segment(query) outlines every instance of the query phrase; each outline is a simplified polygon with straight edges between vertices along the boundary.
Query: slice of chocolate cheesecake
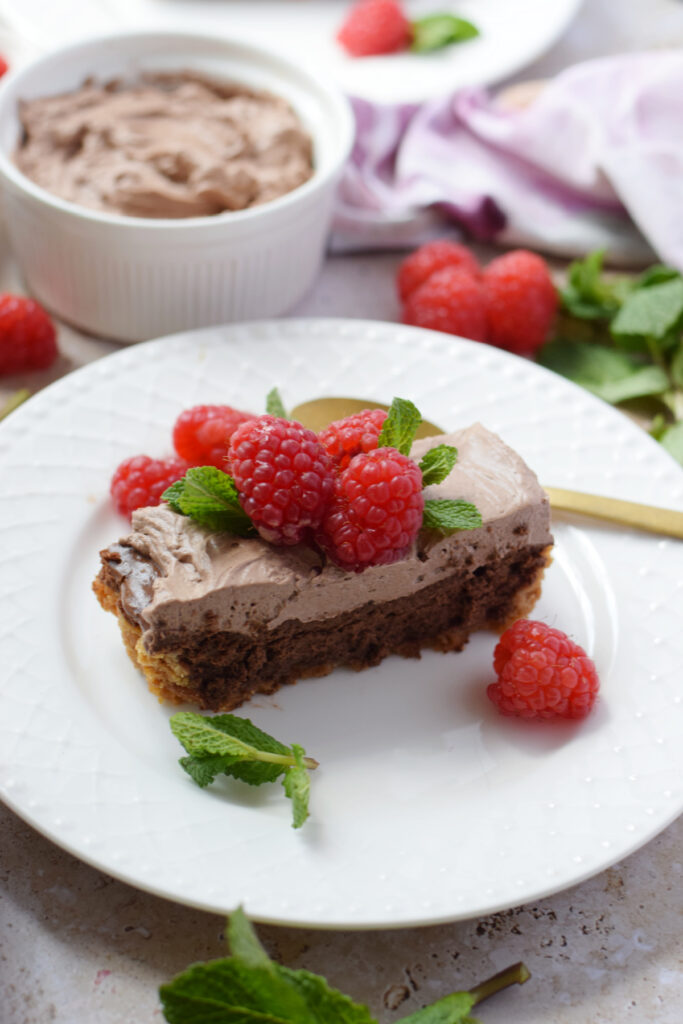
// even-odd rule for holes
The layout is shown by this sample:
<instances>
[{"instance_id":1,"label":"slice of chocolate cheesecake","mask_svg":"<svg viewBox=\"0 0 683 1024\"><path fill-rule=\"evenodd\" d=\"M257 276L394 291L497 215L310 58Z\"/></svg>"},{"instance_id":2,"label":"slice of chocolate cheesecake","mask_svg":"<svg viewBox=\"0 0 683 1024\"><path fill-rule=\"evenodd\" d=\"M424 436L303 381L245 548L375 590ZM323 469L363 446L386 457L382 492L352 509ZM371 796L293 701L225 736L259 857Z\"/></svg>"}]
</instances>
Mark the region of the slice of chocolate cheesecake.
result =
<instances>
[{"instance_id":1,"label":"slice of chocolate cheesecake","mask_svg":"<svg viewBox=\"0 0 683 1024\"><path fill-rule=\"evenodd\" d=\"M481 527L446 535L423 530L406 558L351 574L330 563L321 551L305 546L275 547L258 538L243 538L208 530L164 505L136 511L131 534L102 552L102 567L93 587L102 607L117 614L128 653L146 676L150 689L165 700L192 703L209 710L232 710L256 693L270 693L301 678L327 674L340 664L363 670L393 653L416 657L425 646L445 651L461 650L471 633L484 629L498 630L530 612L538 597L552 544L548 499L531 470L500 438L478 424L451 434L416 441L410 455L419 460L429 448L445 442L458 448L458 461L443 483L425 488L425 498L463 499L476 505L482 516Z\"/></svg>"}]
</instances>

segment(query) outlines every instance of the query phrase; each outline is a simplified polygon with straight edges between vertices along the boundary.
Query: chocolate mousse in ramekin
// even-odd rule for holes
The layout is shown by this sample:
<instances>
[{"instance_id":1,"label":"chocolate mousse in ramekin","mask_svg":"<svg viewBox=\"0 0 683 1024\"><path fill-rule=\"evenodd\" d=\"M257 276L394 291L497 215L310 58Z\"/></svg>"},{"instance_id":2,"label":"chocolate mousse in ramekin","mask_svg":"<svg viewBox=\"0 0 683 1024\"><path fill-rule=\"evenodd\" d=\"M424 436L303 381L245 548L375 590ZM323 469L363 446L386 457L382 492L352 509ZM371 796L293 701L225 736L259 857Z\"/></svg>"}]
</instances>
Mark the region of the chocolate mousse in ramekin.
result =
<instances>
[{"instance_id":1,"label":"chocolate mousse in ramekin","mask_svg":"<svg viewBox=\"0 0 683 1024\"><path fill-rule=\"evenodd\" d=\"M169 32L146 32L91 39L49 54L12 75L0 86L0 181L11 242L30 291L56 315L90 333L132 342L186 329L283 313L310 288L323 258L336 185L353 140L353 121L348 103L337 89L283 58L256 47L227 40Z\"/></svg>"}]
</instances>

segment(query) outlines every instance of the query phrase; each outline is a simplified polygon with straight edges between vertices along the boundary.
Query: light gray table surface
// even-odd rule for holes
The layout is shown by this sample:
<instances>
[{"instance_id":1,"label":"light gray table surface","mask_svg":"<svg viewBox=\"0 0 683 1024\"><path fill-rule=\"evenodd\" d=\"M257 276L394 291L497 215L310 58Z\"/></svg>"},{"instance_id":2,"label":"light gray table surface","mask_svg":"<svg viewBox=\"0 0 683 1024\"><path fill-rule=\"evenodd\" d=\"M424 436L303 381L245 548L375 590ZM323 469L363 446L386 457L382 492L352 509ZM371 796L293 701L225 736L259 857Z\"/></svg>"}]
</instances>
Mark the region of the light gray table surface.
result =
<instances>
[{"instance_id":1,"label":"light gray table surface","mask_svg":"<svg viewBox=\"0 0 683 1024\"><path fill-rule=\"evenodd\" d=\"M270 953L287 965L319 972L356 999L366 1003L383 1024L389 1024L448 992L468 986L521 958L532 971L532 981L483 1005L479 1016L488 1024L613 1024L630 1021L678 1024L683 1020L683 818L679 820L638 852L592 879L559 894L479 920L399 931L329 932L262 926L258 930ZM114 880L60 850L0 804L0 1024L145 1024L162 1019L156 989L191 962L224 955L223 918L164 901ZM683 45L683 4L675 0L589 0L562 40L518 79L545 77L584 57L663 45ZM399 316L393 289L395 254L329 258L313 290L291 315L363 317L392 320ZM61 358L52 370L28 381L6 380L0 384L0 400L22 382L34 389L84 363L118 349L116 344L87 338L64 326L60 332ZM17 290L21 285L5 241L0 241L0 290Z\"/></svg>"}]
</instances>

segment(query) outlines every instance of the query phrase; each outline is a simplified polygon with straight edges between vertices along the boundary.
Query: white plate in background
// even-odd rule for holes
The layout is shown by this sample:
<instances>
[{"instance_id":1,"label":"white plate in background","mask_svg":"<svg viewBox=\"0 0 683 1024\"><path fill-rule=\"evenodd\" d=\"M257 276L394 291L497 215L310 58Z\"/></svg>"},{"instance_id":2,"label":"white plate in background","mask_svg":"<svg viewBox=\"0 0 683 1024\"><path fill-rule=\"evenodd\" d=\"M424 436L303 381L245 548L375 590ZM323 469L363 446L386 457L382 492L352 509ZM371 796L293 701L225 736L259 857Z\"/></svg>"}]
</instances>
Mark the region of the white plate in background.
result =
<instances>
[{"instance_id":1,"label":"white plate in background","mask_svg":"<svg viewBox=\"0 0 683 1024\"><path fill-rule=\"evenodd\" d=\"M595 659L602 681L601 702L583 723L526 723L501 717L485 696L495 637L478 633L460 655L428 652L419 660L392 658L361 674L343 670L253 700L238 711L285 742L300 742L322 765L312 778L311 819L297 832L290 827L291 810L278 785L253 789L225 779L201 791L176 764L182 752L166 724L173 709L159 705L124 652L114 617L103 612L90 591L101 549L127 531L110 507L107 488L114 465L131 453L168 453L172 423L181 409L200 402L226 402L258 412L274 383L289 406L320 395L348 394L388 401L396 394L413 399L427 418L449 429L480 420L514 446L548 483L683 508L683 474L667 453L623 415L537 365L481 344L394 324L337 320L283 320L208 329L131 347L70 374L34 397L0 425L0 794L18 814L59 845L115 877L170 899L223 913L241 904L253 919L314 927L396 927L484 915L572 885L624 857L664 828L683 808L683 543L564 517L554 521L555 554L534 616L570 632Z\"/></svg>"},{"instance_id":2,"label":"white plate in background","mask_svg":"<svg viewBox=\"0 0 683 1024\"><path fill-rule=\"evenodd\" d=\"M581 0L460 0L406 0L406 11L411 18L448 10L470 19L480 28L480 38L427 55L401 54L369 58L349 58L335 41L335 34L351 4L351 0L59 0L0 0L0 11L10 25L42 48L51 48L90 34L122 29L151 28L177 28L235 36L277 49L334 77L347 93L384 103L421 101L469 85L487 85L508 77L536 59L556 42L581 7Z\"/></svg>"}]
</instances>

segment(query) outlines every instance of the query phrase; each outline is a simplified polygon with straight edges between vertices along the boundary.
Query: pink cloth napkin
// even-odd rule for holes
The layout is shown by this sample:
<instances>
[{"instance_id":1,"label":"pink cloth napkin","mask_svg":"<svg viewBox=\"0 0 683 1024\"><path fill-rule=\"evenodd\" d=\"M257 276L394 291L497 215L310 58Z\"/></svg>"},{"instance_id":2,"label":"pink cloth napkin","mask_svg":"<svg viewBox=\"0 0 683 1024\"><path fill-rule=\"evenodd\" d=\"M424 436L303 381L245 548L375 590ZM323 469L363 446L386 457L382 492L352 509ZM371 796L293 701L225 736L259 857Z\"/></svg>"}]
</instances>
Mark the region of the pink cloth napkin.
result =
<instances>
[{"instance_id":1,"label":"pink cloth napkin","mask_svg":"<svg viewBox=\"0 0 683 1024\"><path fill-rule=\"evenodd\" d=\"M531 105L516 110L485 91L471 88L421 106L381 107L362 100L353 100L357 126L356 143L338 194L332 248L338 251L414 246L444 230L444 222L460 226L478 240L531 247L562 255L584 254L591 249L605 246L612 262L637 263L657 258L683 269L683 50L673 50L605 58L575 65L544 85Z\"/></svg>"}]
</instances>

